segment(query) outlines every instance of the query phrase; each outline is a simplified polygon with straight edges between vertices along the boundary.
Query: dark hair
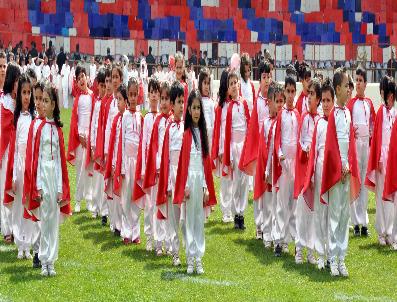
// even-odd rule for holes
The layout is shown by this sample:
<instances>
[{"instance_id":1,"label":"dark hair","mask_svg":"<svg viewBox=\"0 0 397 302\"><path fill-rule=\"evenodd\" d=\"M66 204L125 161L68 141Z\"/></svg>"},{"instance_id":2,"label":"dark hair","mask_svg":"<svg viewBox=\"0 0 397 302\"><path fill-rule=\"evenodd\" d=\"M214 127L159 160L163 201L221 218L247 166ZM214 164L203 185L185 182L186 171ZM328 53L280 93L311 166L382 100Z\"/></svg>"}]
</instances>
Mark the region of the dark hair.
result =
<instances>
[{"instance_id":1,"label":"dark hair","mask_svg":"<svg viewBox=\"0 0 397 302\"><path fill-rule=\"evenodd\" d=\"M360 66L356 69L355 73L356 75L361 76L363 77L365 84L367 81L367 75L365 69L361 66Z\"/></svg>"},{"instance_id":2,"label":"dark hair","mask_svg":"<svg viewBox=\"0 0 397 302\"><path fill-rule=\"evenodd\" d=\"M192 133L195 144L198 145L198 139L195 135L193 128L193 122L192 117L188 109L191 108L192 104L195 99L198 99L200 103L200 117L198 123L198 127L200 131L201 139L201 146L203 155L206 156L209 154L209 148L207 132L206 123L204 114L202 101L200 93L196 88L190 94L188 98L187 110L186 110L184 127L185 131L191 131Z\"/></svg>"},{"instance_id":3,"label":"dark hair","mask_svg":"<svg viewBox=\"0 0 397 302\"><path fill-rule=\"evenodd\" d=\"M4 51L0 51L0 60L2 58L6 59L7 57L5 52Z\"/></svg>"},{"instance_id":4,"label":"dark hair","mask_svg":"<svg viewBox=\"0 0 397 302\"><path fill-rule=\"evenodd\" d=\"M248 53L243 53L241 56L240 73L241 77L245 83L246 81L245 77L244 79L245 70L245 66L249 66L252 67L252 62Z\"/></svg>"},{"instance_id":5,"label":"dark hair","mask_svg":"<svg viewBox=\"0 0 397 302\"><path fill-rule=\"evenodd\" d=\"M329 91L331 94L333 100L335 96L335 93L333 85L330 78L328 77L326 77L323 82L321 89L321 93L323 93Z\"/></svg>"},{"instance_id":6,"label":"dark hair","mask_svg":"<svg viewBox=\"0 0 397 302\"><path fill-rule=\"evenodd\" d=\"M124 99L128 101L127 87L126 85L122 83L118 88L117 91L118 92L121 94Z\"/></svg>"},{"instance_id":7,"label":"dark hair","mask_svg":"<svg viewBox=\"0 0 397 302\"><path fill-rule=\"evenodd\" d=\"M87 75L86 69L83 65L79 64L78 64L75 70L75 78L77 79L81 73L85 73L83 74Z\"/></svg>"},{"instance_id":8,"label":"dark hair","mask_svg":"<svg viewBox=\"0 0 397 302\"><path fill-rule=\"evenodd\" d=\"M105 69L106 68L100 68L98 71L96 78L96 80L98 84L101 83L105 83L106 76Z\"/></svg>"},{"instance_id":9,"label":"dark hair","mask_svg":"<svg viewBox=\"0 0 397 302\"><path fill-rule=\"evenodd\" d=\"M120 63L116 63L112 65L111 72L112 73L115 68L119 74L121 81L123 81L123 74L122 67Z\"/></svg>"},{"instance_id":10,"label":"dark hair","mask_svg":"<svg viewBox=\"0 0 397 302\"><path fill-rule=\"evenodd\" d=\"M393 98L395 98L396 94L396 85L393 79L393 78L387 76L387 82L384 82L383 90L384 92L384 96L383 100L386 106L387 106L387 99L389 95L389 94L393 94Z\"/></svg>"},{"instance_id":11,"label":"dark hair","mask_svg":"<svg viewBox=\"0 0 397 302\"><path fill-rule=\"evenodd\" d=\"M22 110L22 88L23 84L28 83L30 86L30 92L31 92L30 96L30 100L28 110L33 120L34 116L34 113L35 107L33 95L32 86L31 82L28 76L24 73L20 76L19 80L17 93L16 100L16 106L14 112L14 125L16 128L20 114Z\"/></svg>"},{"instance_id":12,"label":"dark hair","mask_svg":"<svg viewBox=\"0 0 397 302\"><path fill-rule=\"evenodd\" d=\"M346 74L346 69L344 67L340 67L335 70L335 71L333 79L333 84L334 90L336 93L336 88L337 86L341 86L343 79L343 75Z\"/></svg>"},{"instance_id":13,"label":"dark hair","mask_svg":"<svg viewBox=\"0 0 397 302\"><path fill-rule=\"evenodd\" d=\"M349 74L347 75L347 79L349 82L349 87L353 92L354 86L354 84L352 76Z\"/></svg>"},{"instance_id":14,"label":"dark hair","mask_svg":"<svg viewBox=\"0 0 397 302\"><path fill-rule=\"evenodd\" d=\"M181 97L179 96L184 96L184 86L178 81L173 81L175 82L171 85L170 94L170 100L172 104L175 104L176 98Z\"/></svg>"},{"instance_id":15,"label":"dark hair","mask_svg":"<svg viewBox=\"0 0 397 302\"><path fill-rule=\"evenodd\" d=\"M219 90L218 94L219 98L218 105L222 108L227 99L228 85L228 77L229 71L228 69L224 69L221 75L220 82Z\"/></svg>"},{"instance_id":16,"label":"dark hair","mask_svg":"<svg viewBox=\"0 0 397 302\"><path fill-rule=\"evenodd\" d=\"M153 77L151 77L148 84L148 91L149 93L151 89L155 91L161 92L160 91L160 84L157 78Z\"/></svg>"},{"instance_id":17,"label":"dark hair","mask_svg":"<svg viewBox=\"0 0 397 302\"><path fill-rule=\"evenodd\" d=\"M269 86L267 94L267 98L271 100L274 100L275 95L275 91L276 85L273 81Z\"/></svg>"},{"instance_id":18,"label":"dark hair","mask_svg":"<svg viewBox=\"0 0 397 302\"><path fill-rule=\"evenodd\" d=\"M389 80L388 76L386 75L382 77L379 83L379 88L380 94L383 90L384 92L384 88L387 84Z\"/></svg>"},{"instance_id":19,"label":"dark hair","mask_svg":"<svg viewBox=\"0 0 397 302\"><path fill-rule=\"evenodd\" d=\"M319 80L317 78L313 78L310 82L308 88L312 87L312 85L316 94L316 97L319 99L321 99L321 84Z\"/></svg>"},{"instance_id":20,"label":"dark hair","mask_svg":"<svg viewBox=\"0 0 397 302\"><path fill-rule=\"evenodd\" d=\"M198 79L198 88L202 96L203 96L202 85L205 79L210 77L210 74L209 69L204 67L204 68L201 69L200 72Z\"/></svg>"},{"instance_id":21,"label":"dark hair","mask_svg":"<svg viewBox=\"0 0 397 302\"><path fill-rule=\"evenodd\" d=\"M296 82L294 78L290 76L287 76L285 79L284 88L286 88L288 84L289 85L294 86L294 87L296 91Z\"/></svg>"},{"instance_id":22,"label":"dark hair","mask_svg":"<svg viewBox=\"0 0 397 302\"><path fill-rule=\"evenodd\" d=\"M44 88L44 93L45 91L48 95L51 101L55 103L53 114L54 121L57 127L63 127L63 123L61 121L60 116L59 101L58 96L57 89L49 83L47 83Z\"/></svg>"},{"instance_id":23,"label":"dark hair","mask_svg":"<svg viewBox=\"0 0 397 302\"><path fill-rule=\"evenodd\" d=\"M275 87L274 90L274 96L275 98L276 94L281 94L284 99L284 102L286 98L284 92L284 87L280 84L276 82L272 82L275 83L274 86Z\"/></svg>"},{"instance_id":24,"label":"dark hair","mask_svg":"<svg viewBox=\"0 0 397 302\"><path fill-rule=\"evenodd\" d=\"M234 78L238 78L236 79L239 80L239 77L236 71L233 70L228 73L227 82L227 86L229 89L229 83L230 79Z\"/></svg>"},{"instance_id":25,"label":"dark hair","mask_svg":"<svg viewBox=\"0 0 397 302\"><path fill-rule=\"evenodd\" d=\"M28 68L26 72L26 73L32 81L32 79L33 79L37 80L37 76L35 72L32 68Z\"/></svg>"},{"instance_id":26,"label":"dark hair","mask_svg":"<svg viewBox=\"0 0 397 302\"><path fill-rule=\"evenodd\" d=\"M164 91L166 91L167 95L170 96L170 88L171 90L170 83L167 81L163 81L162 83L161 81L160 92L161 94Z\"/></svg>"},{"instance_id":27,"label":"dark hair","mask_svg":"<svg viewBox=\"0 0 397 302\"><path fill-rule=\"evenodd\" d=\"M129 89L132 85L136 85L139 91L139 82L137 78L133 77L131 77L128 82L127 86L127 90L129 90Z\"/></svg>"},{"instance_id":28,"label":"dark hair","mask_svg":"<svg viewBox=\"0 0 397 302\"><path fill-rule=\"evenodd\" d=\"M311 73L311 71L306 65L303 69L302 73L302 77L305 81L308 78L312 76Z\"/></svg>"},{"instance_id":29,"label":"dark hair","mask_svg":"<svg viewBox=\"0 0 397 302\"><path fill-rule=\"evenodd\" d=\"M38 81L34 86L34 90L39 89L43 92L44 92L44 86L45 86L43 81Z\"/></svg>"},{"instance_id":30,"label":"dark hair","mask_svg":"<svg viewBox=\"0 0 397 302\"><path fill-rule=\"evenodd\" d=\"M108 77L112 78L111 77L111 68L107 67L105 67L105 78Z\"/></svg>"},{"instance_id":31,"label":"dark hair","mask_svg":"<svg viewBox=\"0 0 397 302\"><path fill-rule=\"evenodd\" d=\"M261 79L262 74L265 73L269 73L271 72L270 67L270 65L268 61L261 61L259 64L258 68L259 72L259 78Z\"/></svg>"},{"instance_id":32,"label":"dark hair","mask_svg":"<svg viewBox=\"0 0 397 302\"><path fill-rule=\"evenodd\" d=\"M8 64L6 71L4 86L3 91L4 89L4 94L9 94L13 92L15 82L18 81L21 74L19 66L16 63L12 62Z\"/></svg>"}]
</instances>

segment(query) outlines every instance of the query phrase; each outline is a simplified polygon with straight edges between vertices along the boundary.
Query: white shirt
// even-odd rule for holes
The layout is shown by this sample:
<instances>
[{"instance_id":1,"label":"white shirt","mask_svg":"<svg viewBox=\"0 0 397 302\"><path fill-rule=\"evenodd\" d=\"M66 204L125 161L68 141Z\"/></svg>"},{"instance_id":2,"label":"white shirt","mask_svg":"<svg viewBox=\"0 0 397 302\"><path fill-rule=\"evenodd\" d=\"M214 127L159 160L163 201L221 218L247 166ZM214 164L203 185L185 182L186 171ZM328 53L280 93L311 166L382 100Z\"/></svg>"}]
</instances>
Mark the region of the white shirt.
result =
<instances>
[{"instance_id":1,"label":"white shirt","mask_svg":"<svg viewBox=\"0 0 397 302\"><path fill-rule=\"evenodd\" d=\"M156 159L156 169L158 170L160 169L162 152L164 139L165 132L167 125L168 122L166 118L162 117L159 123L158 132L158 149Z\"/></svg>"},{"instance_id":2,"label":"white shirt","mask_svg":"<svg viewBox=\"0 0 397 302\"><path fill-rule=\"evenodd\" d=\"M122 126L122 174L126 174L128 171L128 162L127 158L132 157L137 158L138 151L140 139L140 135L142 130L142 124L143 120L140 112L133 112L126 110L123 115Z\"/></svg>"},{"instance_id":3,"label":"white shirt","mask_svg":"<svg viewBox=\"0 0 397 302\"><path fill-rule=\"evenodd\" d=\"M315 145L316 150L315 150L317 155L316 158L316 162L318 162L323 163L324 159L324 155L325 145L327 130L328 123L329 122L322 118L318 121L317 125L316 140L316 147Z\"/></svg>"},{"instance_id":4,"label":"white shirt","mask_svg":"<svg viewBox=\"0 0 397 302\"><path fill-rule=\"evenodd\" d=\"M351 118L350 111L345 107L342 108L336 105L335 104L335 109L334 113L335 119L336 132L342 164L343 167L346 167L348 164L348 151L349 147L350 129Z\"/></svg>"},{"instance_id":5,"label":"white shirt","mask_svg":"<svg viewBox=\"0 0 397 302\"><path fill-rule=\"evenodd\" d=\"M383 109L383 113L382 134L382 142L381 153L380 162L384 163L384 168L386 168L390 140L392 127L395 120L396 114L395 108L394 107L389 110L384 106Z\"/></svg>"},{"instance_id":6,"label":"white shirt","mask_svg":"<svg viewBox=\"0 0 397 302\"><path fill-rule=\"evenodd\" d=\"M97 133L98 127L98 123L101 105L101 101L98 97L95 102L91 120L90 139L91 148L95 148L96 146Z\"/></svg>"},{"instance_id":7,"label":"white shirt","mask_svg":"<svg viewBox=\"0 0 397 302\"><path fill-rule=\"evenodd\" d=\"M118 108L117 104L117 100L113 95L113 98L109 107L109 110L106 125L105 132L105 136L104 151L107 155L109 147L109 143L110 135L114 117L116 116L119 111Z\"/></svg>"},{"instance_id":8,"label":"white shirt","mask_svg":"<svg viewBox=\"0 0 397 302\"><path fill-rule=\"evenodd\" d=\"M119 144L120 130L122 126L122 116L120 116L117 122L116 127L116 131L114 145L112 161L112 165L113 169L115 168L117 160L118 148Z\"/></svg>"},{"instance_id":9,"label":"white shirt","mask_svg":"<svg viewBox=\"0 0 397 302\"><path fill-rule=\"evenodd\" d=\"M276 118L272 118L269 116L264 120L263 125L264 135L266 146L268 143L268 141L270 137L270 128L272 131L272 134L271 139L269 147L267 160L266 167L266 172L265 170L266 175L271 175L270 170L271 172L271 166L273 153L274 143L274 136L276 125L276 121L274 124L272 129L271 128L272 122L276 120Z\"/></svg>"},{"instance_id":10,"label":"white shirt","mask_svg":"<svg viewBox=\"0 0 397 302\"><path fill-rule=\"evenodd\" d=\"M43 63L42 63L38 65L34 64L34 69L36 74L37 80L38 81L40 81L42 78L42 73Z\"/></svg>"},{"instance_id":11,"label":"white shirt","mask_svg":"<svg viewBox=\"0 0 397 302\"><path fill-rule=\"evenodd\" d=\"M211 98L207 97L202 97L203 109L205 119L207 128L207 132L213 131L215 119L215 103Z\"/></svg>"},{"instance_id":12,"label":"white shirt","mask_svg":"<svg viewBox=\"0 0 397 302\"><path fill-rule=\"evenodd\" d=\"M89 133L90 123L91 119L92 103L92 98L91 96L87 94L87 95L82 94L79 98L78 103L78 129L79 135L85 136L87 137Z\"/></svg>"},{"instance_id":13,"label":"white shirt","mask_svg":"<svg viewBox=\"0 0 397 302\"><path fill-rule=\"evenodd\" d=\"M364 99L359 98L355 102L352 113L353 117L353 127L357 129L357 133L356 131L358 137L369 137L370 135L370 118L371 112L369 102Z\"/></svg>"},{"instance_id":14,"label":"white shirt","mask_svg":"<svg viewBox=\"0 0 397 302\"><path fill-rule=\"evenodd\" d=\"M175 122L173 121L169 129L169 151L180 151L182 146L182 141L184 130L184 125L182 120L179 124L179 125Z\"/></svg>"},{"instance_id":15,"label":"white shirt","mask_svg":"<svg viewBox=\"0 0 397 302\"><path fill-rule=\"evenodd\" d=\"M19 170L18 167L19 161L17 160L19 156L22 156L24 159L26 155L26 148L29 130L32 119L32 118L29 112L21 112L17 123L16 134L15 149L14 156L13 177L13 181L15 181L18 175L20 178L21 176L17 174Z\"/></svg>"},{"instance_id":16,"label":"white shirt","mask_svg":"<svg viewBox=\"0 0 397 302\"><path fill-rule=\"evenodd\" d=\"M298 130L298 123L295 112L293 111L289 111L285 108L283 108L281 114L282 114L281 123L281 143L282 147L279 151L279 156L286 155L284 154L287 148L291 146L292 147L296 146L297 142Z\"/></svg>"},{"instance_id":17,"label":"white shirt","mask_svg":"<svg viewBox=\"0 0 397 302\"><path fill-rule=\"evenodd\" d=\"M317 115L313 118L310 114L306 114L302 122L302 124L300 136L300 144L302 149L307 152L309 151L311 145L315 124L319 119L320 117L321 116Z\"/></svg>"},{"instance_id":18,"label":"white shirt","mask_svg":"<svg viewBox=\"0 0 397 302\"><path fill-rule=\"evenodd\" d=\"M67 87L68 87L69 83L70 66L67 64L63 64L61 71L62 81L62 86Z\"/></svg>"},{"instance_id":19,"label":"white shirt","mask_svg":"<svg viewBox=\"0 0 397 302\"><path fill-rule=\"evenodd\" d=\"M241 84L241 92L242 96L247 102L250 114L252 113L253 106L254 102L254 97L253 93L250 78L246 83L242 78L240 82Z\"/></svg>"},{"instance_id":20,"label":"white shirt","mask_svg":"<svg viewBox=\"0 0 397 302\"><path fill-rule=\"evenodd\" d=\"M139 78L138 71L135 69L134 69L128 72L128 79L134 78L138 79Z\"/></svg>"},{"instance_id":21,"label":"white shirt","mask_svg":"<svg viewBox=\"0 0 397 302\"><path fill-rule=\"evenodd\" d=\"M145 116L144 119L143 131L142 136L142 173L140 174L144 175L146 167L147 152L148 152L151 136L152 131L154 122L157 115L157 113L148 112Z\"/></svg>"},{"instance_id":22,"label":"white shirt","mask_svg":"<svg viewBox=\"0 0 397 302\"><path fill-rule=\"evenodd\" d=\"M51 69L50 71L50 66L48 65L43 65L42 68L42 76L43 80L49 81L50 77Z\"/></svg>"},{"instance_id":23,"label":"white shirt","mask_svg":"<svg viewBox=\"0 0 397 302\"><path fill-rule=\"evenodd\" d=\"M237 103L239 104L235 104L233 105L232 114L232 131L241 131L243 132L247 130L247 123L245 113L244 106L242 102Z\"/></svg>"},{"instance_id":24,"label":"white shirt","mask_svg":"<svg viewBox=\"0 0 397 302\"><path fill-rule=\"evenodd\" d=\"M96 75L96 65L94 64L90 64L89 69L89 76L91 84L94 83Z\"/></svg>"},{"instance_id":25,"label":"white shirt","mask_svg":"<svg viewBox=\"0 0 397 302\"><path fill-rule=\"evenodd\" d=\"M269 110L268 103L267 99L263 97L261 92L260 92L256 102L258 118L259 130L260 132L261 130L265 120L266 119L269 117Z\"/></svg>"}]
</instances>

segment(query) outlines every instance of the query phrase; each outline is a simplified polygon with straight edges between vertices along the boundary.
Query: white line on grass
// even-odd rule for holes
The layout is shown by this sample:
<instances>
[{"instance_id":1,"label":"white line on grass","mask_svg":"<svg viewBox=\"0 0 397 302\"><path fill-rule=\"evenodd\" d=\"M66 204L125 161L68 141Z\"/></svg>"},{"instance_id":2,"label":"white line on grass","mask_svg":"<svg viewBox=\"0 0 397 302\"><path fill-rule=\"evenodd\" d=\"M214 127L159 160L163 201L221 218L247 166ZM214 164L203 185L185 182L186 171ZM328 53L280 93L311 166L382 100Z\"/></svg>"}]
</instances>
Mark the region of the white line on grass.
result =
<instances>
[{"instance_id":1,"label":"white line on grass","mask_svg":"<svg viewBox=\"0 0 397 302\"><path fill-rule=\"evenodd\" d=\"M336 300L345 301L360 301L371 302L375 301L390 302L394 302L397 301L388 297L382 296L377 297L373 297L358 295L350 295L342 293L336 293L335 292L334 297Z\"/></svg>"},{"instance_id":2,"label":"white line on grass","mask_svg":"<svg viewBox=\"0 0 397 302\"><path fill-rule=\"evenodd\" d=\"M210 280L212 279L201 278L188 276L182 273L166 272L163 278L166 280L178 280L185 281L193 283L206 284L220 286L236 286L237 284L236 282L226 281Z\"/></svg>"},{"instance_id":3,"label":"white line on grass","mask_svg":"<svg viewBox=\"0 0 397 302\"><path fill-rule=\"evenodd\" d=\"M9 246L4 245L0 245L0 252L7 252L16 250L16 247L12 245L7 245ZM1 295L0 297L1 299Z\"/></svg>"}]
</instances>

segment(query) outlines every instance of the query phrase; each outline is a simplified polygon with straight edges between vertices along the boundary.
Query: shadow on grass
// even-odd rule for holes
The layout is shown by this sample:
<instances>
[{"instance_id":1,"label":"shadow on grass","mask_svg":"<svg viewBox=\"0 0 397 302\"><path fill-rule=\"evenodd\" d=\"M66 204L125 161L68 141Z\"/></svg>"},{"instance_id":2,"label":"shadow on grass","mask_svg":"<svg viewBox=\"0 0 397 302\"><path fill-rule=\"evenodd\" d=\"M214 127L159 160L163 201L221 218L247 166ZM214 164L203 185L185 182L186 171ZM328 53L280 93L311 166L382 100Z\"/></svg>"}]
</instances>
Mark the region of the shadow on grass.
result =
<instances>
[{"instance_id":1,"label":"shadow on grass","mask_svg":"<svg viewBox=\"0 0 397 302\"><path fill-rule=\"evenodd\" d=\"M95 221L94 219L90 218L86 215L85 214L89 211L85 210L79 213L75 213L73 214L75 218L73 220L73 224L84 224L89 223Z\"/></svg>"},{"instance_id":2,"label":"shadow on grass","mask_svg":"<svg viewBox=\"0 0 397 302\"><path fill-rule=\"evenodd\" d=\"M169 258L171 264L171 257L165 256L158 257L156 256L154 251L149 252L142 248L133 245L129 245L132 247L122 251L122 255L131 258L135 259L134 260L142 262L143 261L158 261ZM164 267L164 264L161 265Z\"/></svg>"},{"instance_id":3,"label":"shadow on grass","mask_svg":"<svg viewBox=\"0 0 397 302\"><path fill-rule=\"evenodd\" d=\"M93 232L95 231L84 233L82 238L90 240L96 245L101 245L100 249L101 249L102 252L111 250L118 249L123 246L122 243L121 238L118 236L114 236L113 232L112 234L107 228L99 232Z\"/></svg>"},{"instance_id":4,"label":"shadow on grass","mask_svg":"<svg viewBox=\"0 0 397 302\"><path fill-rule=\"evenodd\" d=\"M205 224L205 228L211 228L215 226L223 225L227 225L224 223L219 219L212 219L214 220L210 220L206 223Z\"/></svg>"},{"instance_id":5,"label":"shadow on grass","mask_svg":"<svg viewBox=\"0 0 397 302\"><path fill-rule=\"evenodd\" d=\"M1 270L1 274L9 275L9 278L10 282L17 283L25 282L30 281L36 281L45 278L40 274L41 270L39 269L33 269L30 261L26 261L25 265L12 265L5 268Z\"/></svg>"},{"instance_id":6,"label":"shadow on grass","mask_svg":"<svg viewBox=\"0 0 397 302\"><path fill-rule=\"evenodd\" d=\"M362 244L361 244L358 246L360 250L376 250L378 253L386 255L387 254L395 253L390 246L382 246L376 242L370 242L372 243Z\"/></svg>"},{"instance_id":7,"label":"shadow on grass","mask_svg":"<svg viewBox=\"0 0 397 302\"><path fill-rule=\"evenodd\" d=\"M97 230L104 229L105 227L100 224L100 222L96 222L96 223L87 224L79 226L78 228L79 230L85 232L83 231L94 230L94 229Z\"/></svg>"},{"instance_id":8,"label":"shadow on grass","mask_svg":"<svg viewBox=\"0 0 397 302\"><path fill-rule=\"evenodd\" d=\"M232 224L228 224L223 227L211 227L208 233L212 235L220 235L235 234L243 234L244 232L243 230L235 229L234 228Z\"/></svg>"},{"instance_id":9,"label":"shadow on grass","mask_svg":"<svg viewBox=\"0 0 397 302\"><path fill-rule=\"evenodd\" d=\"M257 240L253 239L244 239L241 238L233 240L233 242L244 247L247 252L250 253L256 257L261 263L265 265L269 265L273 263L274 262L278 262L283 260L288 256L286 255L281 256L283 257L278 258L274 256L273 249L265 249L263 244L262 241Z\"/></svg>"}]
</instances>

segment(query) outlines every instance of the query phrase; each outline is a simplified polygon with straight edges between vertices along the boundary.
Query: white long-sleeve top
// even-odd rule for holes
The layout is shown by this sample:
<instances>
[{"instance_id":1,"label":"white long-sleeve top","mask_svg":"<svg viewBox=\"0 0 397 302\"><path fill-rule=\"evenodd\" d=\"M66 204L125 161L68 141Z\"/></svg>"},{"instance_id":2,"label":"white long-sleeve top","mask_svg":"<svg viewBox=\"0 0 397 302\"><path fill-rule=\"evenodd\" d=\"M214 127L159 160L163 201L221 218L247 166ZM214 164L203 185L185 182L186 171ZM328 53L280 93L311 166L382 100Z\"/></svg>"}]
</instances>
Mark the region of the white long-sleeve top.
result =
<instances>
[{"instance_id":1,"label":"white long-sleeve top","mask_svg":"<svg viewBox=\"0 0 397 302\"><path fill-rule=\"evenodd\" d=\"M207 128L207 132L212 131L213 131L215 119L215 103L211 98L207 97L202 97L203 109L205 119Z\"/></svg>"},{"instance_id":2,"label":"white long-sleeve top","mask_svg":"<svg viewBox=\"0 0 397 302\"><path fill-rule=\"evenodd\" d=\"M98 97L95 101L91 119L90 139L91 148L95 148L96 147L96 143L98 127L99 117L101 106L101 102L102 102Z\"/></svg>"},{"instance_id":3,"label":"white long-sleeve top","mask_svg":"<svg viewBox=\"0 0 397 302\"><path fill-rule=\"evenodd\" d=\"M300 144L302 149L306 152L308 152L310 148L312 140L315 124L320 118L319 114L314 116L314 117L309 114L306 114L302 122L302 124L300 136Z\"/></svg>"},{"instance_id":4,"label":"white long-sleeve top","mask_svg":"<svg viewBox=\"0 0 397 302\"><path fill-rule=\"evenodd\" d=\"M122 117L124 116L121 116L118 120L116 126L116 130L114 146L113 152L112 163L113 173L114 171L116 166L118 150L119 144L120 132L122 125Z\"/></svg>"},{"instance_id":5,"label":"white long-sleeve top","mask_svg":"<svg viewBox=\"0 0 397 302\"><path fill-rule=\"evenodd\" d=\"M144 175L146 167L147 152L148 152L151 136L153 125L157 115L157 112L149 112L145 115L144 120L143 130L142 137L142 171L141 175Z\"/></svg>"},{"instance_id":6,"label":"white long-sleeve top","mask_svg":"<svg viewBox=\"0 0 397 302\"><path fill-rule=\"evenodd\" d=\"M36 183L37 185L37 189L40 190L44 189L44 184L43 182L45 178L46 168L46 162L51 161L55 161L55 174L57 178L57 192L62 194L62 173L60 153L60 145L59 141L58 132L56 126L49 123L46 123L43 127L41 133L38 158L38 166ZM51 122L55 121L53 119L52 120L46 119L46 121Z\"/></svg>"},{"instance_id":7,"label":"white long-sleeve top","mask_svg":"<svg viewBox=\"0 0 397 302\"><path fill-rule=\"evenodd\" d=\"M83 94L79 96L78 105L78 133L83 136L88 137L91 119L92 105L92 96L87 94Z\"/></svg>"},{"instance_id":8,"label":"white long-sleeve top","mask_svg":"<svg viewBox=\"0 0 397 302\"><path fill-rule=\"evenodd\" d=\"M169 120L164 117L162 117L159 123L158 132L158 149L156 157L156 169L158 170L160 169L162 152L164 139L165 131Z\"/></svg>"},{"instance_id":9,"label":"white long-sleeve top","mask_svg":"<svg viewBox=\"0 0 397 302\"><path fill-rule=\"evenodd\" d=\"M184 130L184 126L183 121L179 122L179 125L176 121L172 121L169 130L169 150L170 152L175 151L180 151L182 146L182 141Z\"/></svg>"},{"instance_id":10,"label":"white long-sleeve top","mask_svg":"<svg viewBox=\"0 0 397 302\"><path fill-rule=\"evenodd\" d=\"M18 177L24 177L16 174L21 170L19 166L18 168L19 161L16 160L19 156L26 157L26 148L28 136L30 125L32 121L32 118L29 112L21 112L20 116L19 116L15 135L15 148L14 155L13 178L14 183Z\"/></svg>"},{"instance_id":11,"label":"white long-sleeve top","mask_svg":"<svg viewBox=\"0 0 397 302\"><path fill-rule=\"evenodd\" d=\"M46 81L49 81L50 79L51 70L49 65L47 64L48 65L43 65L42 68L42 79Z\"/></svg>"},{"instance_id":12,"label":"white long-sleeve top","mask_svg":"<svg viewBox=\"0 0 397 302\"><path fill-rule=\"evenodd\" d=\"M318 121L317 125L316 142L315 150L316 158L316 163L318 162L323 163L324 159L324 155L325 145L327 130L328 123L329 122L322 118Z\"/></svg>"},{"instance_id":13,"label":"white long-sleeve top","mask_svg":"<svg viewBox=\"0 0 397 302\"><path fill-rule=\"evenodd\" d=\"M190 154L190 161L188 164L189 166L188 171L191 172L196 172L199 168L200 170L201 168L204 173L202 158L202 151L201 138L199 128L193 128L192 139L191 149ZM204 176L203 178L203 183L202 187L207 188L206 180ZM189 191L189 183L187 180L185 188L185 191ZM197 145L194 139L195 136L197 139Z\"/></svg>"},{"instance_id":14,"label":"white long-sleeve top","mask_svg":"<svg viewBox=\"0 0 397 302\"><path fill-rule=\"evenodd\" d=\"M269 117L269 110L267 98L263 97L261 92L260 92L257 99L256 106L257 106L258 122L260 128L259 131L260 132L264 123L265 119Z\"/></svg>"},{"instance_id":15,"label":"white long-sleeve top","mask_svg":"<svg viewBox=\"0 0 397 302\"><path fill-rule=\"evenodd\" d=\"M129 157L133 157L137 158L138 151L140 139L140 135L142 130L142 117L140 112L133 112L126 110L123 115L122 126L122 167L121 173L126 175L127 171L127 167L126 166L128 162L127 159Z\"/></svg>"},{"instance_id":16,"label":"white long-sleeve top","mask_svg":"<svg viewBox=\"0 0 397 302\"><path fill-rule=\"evenodd\" d=\"M268 143L269 138L270 140L270 130L273 130L272 131L271 135L272 134L270 143L268 151L268 155L266 165L266 169L265 171L266 175L270 175L273 152L274 144L274 136L276 125L276 121L272 129L270 128L274 120L275 122L275 118L272 118L269 116L264 120L263 125L264 135L266 146Z\"/></svg>"},{"instance_id":17,"label":"white long-sleeve top","mask_svg":"<svg viewBox=\"0 0 397 302\"><path fill-rule=\"evenodd\" d=\"M353 123L353 127L358 129L356 133L358 137L369 137L372 132L372 128L373 126L370 120L371 112L371 108L367 100L365 99L358 98L354 104L352 112L353 118L352 117Z\"/></svg>"},{"instance_id":18,"label":"white long-sleeve top","mask_svg":"<svg viewBox=\"0 0 397 302\"><path fill-rule=\"evenodd\" d=\"M336 105L335 104L335 109L334 113L335 119L336 132L342 164L343 168L348 166L348 152L349 146L350 130L351 118L350 111L345 107L342 108Z\"/></svg>"},{"instance_id":19,"label":"white long-sleeve top","mask_svg":"<svg viewBox=\"0 0 397 302\"><path fill-rule=\"evenodd\" d=\"M246 83L243 79L240 81L241 85L241 92L242 96L247 102L250 114L252 113L252 111L254 103L254 97L253 93L250 79L246 80L248 81Z\"/></svg>"},{"instance_id":20,"label":"white long-sleeve top","mask_svg":"<svg viewBox=\"0 0 397 302\"><path fill-rule=\"evenodd\" d=\"M91 84L94 83L96 75L96 65L94 64L90 64L89 69L89 76Z\"/></svg>"},{"instance_id":21,"label":"white long-sleeve top","mask_svg":"<svg viewBox=\"0 0 397 302\"><path fill-rule=\"evenodd\" d=\"M50 69L50 72L52 76L52 81L54 82L58 74L58 66L57 64L53 64Z\"/></svg>"},{"instance_id":22,"label":"white long-sleeve top","mask_svg":"<svg viewBox=\"0 0 397 302\"><path fill-rule=\"evenodd\" d=\"M281 117L281 147L279 150L279 157L281 157L285 152L284 148L285 149L291 146L292 147L297 145L298 135L298 121L296 115L294 111L290 111L285 108L283 108L281 112L282 116Z\"/></svg>"},{"instance_id":23,"label":"white long-sleeve top","mask_svg":"<svg viewBox=\"0 0 397 302\"><path fill-rule=\"evenodd\" d=\"M389 110L384 106L383 109L383 113L382 134L382 138L381 155L380 160L383 164L384 168L386 168L386 166L388 155L389 145L391 136L391 132L396 115L396 112L394 107Z\"/></svg>"},{"instance_id":24,"label":"white long-sleeve top","mask_svg":"<svg viewBox=\"0 0 397 302\"><path fill-rule=\"evenodd\" d=\"M113 98L109 107L109 110L106 124L105 133L104 151L107 155L109 147L109 143L110 135L114 117L116 116L119 111L118 108L117 103L117 99L114 95Z\"/></svg>"},{"instance_id":25,"label":"white long-sleeve top","mask_svg":"<svg viewBox=\"0 0 397 302\"><path fill-rule=\"evenodd\" d=\"M223 155L224 151L224 146L225 132L226 122L227 112L229 104L225 102L222 108L221 119L220 136L219 151L219 155Z\"/></svg>"},{"instance_id":26,"label":"white long-sleeve top","mask_svg":"<svg viewBox=\"0 0 397 302\"><path fill-rule=\"evenodd\" d=\"M62 81L62 86L64 87L68 87L69 85L70 66L67 64L63 64L61 71Z\"/></svg>"}]
</instances>

